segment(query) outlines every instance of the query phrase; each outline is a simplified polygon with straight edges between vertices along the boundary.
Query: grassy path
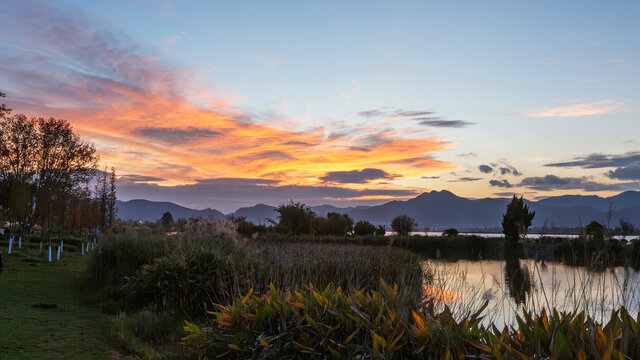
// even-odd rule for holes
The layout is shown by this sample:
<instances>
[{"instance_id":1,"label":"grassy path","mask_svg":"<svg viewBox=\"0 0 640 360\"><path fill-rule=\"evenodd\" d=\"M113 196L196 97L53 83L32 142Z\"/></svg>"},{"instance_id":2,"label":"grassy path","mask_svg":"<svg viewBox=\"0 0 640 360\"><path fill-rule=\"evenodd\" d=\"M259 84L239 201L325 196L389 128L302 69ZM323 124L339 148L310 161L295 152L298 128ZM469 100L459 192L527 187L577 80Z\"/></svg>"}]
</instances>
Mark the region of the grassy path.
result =
<instances>
[{"instance_id":1,"label":"grassy path","mask_svg":"<svg viewBox=\"0 0 640 360\"><path fill-rule=\"evenodd\" d=\"M5 265L4 273L0 273L0 359L109 359L108 318L97 307L85 303L87 290L83 288L86 275L84 266L86 259L76 254L67 254L63 261L51 263L42 262L32 256L38 254L29 250L19 250L10 256L6 255L6 250L3 246ZM38 304L47 305L53 308L33 307Z\"/></svg>"}]
</instances>

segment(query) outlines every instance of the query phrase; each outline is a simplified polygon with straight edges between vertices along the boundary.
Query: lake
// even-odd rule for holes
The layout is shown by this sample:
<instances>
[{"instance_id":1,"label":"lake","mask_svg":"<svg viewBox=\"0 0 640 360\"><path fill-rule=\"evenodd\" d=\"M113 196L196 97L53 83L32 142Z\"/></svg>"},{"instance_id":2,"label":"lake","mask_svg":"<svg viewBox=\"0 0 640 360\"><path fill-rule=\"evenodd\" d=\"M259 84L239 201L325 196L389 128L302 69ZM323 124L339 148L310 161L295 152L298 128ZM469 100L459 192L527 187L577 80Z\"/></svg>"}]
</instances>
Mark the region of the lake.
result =
<instances>
[{"instance_id":1,"label":"lake","mask_svg":"<svg viewBox=\"0 0 640 360\"><path fill-rule=\"evenodd\" d=\"M581 235L575 234L545 234L529 233L523 238L532 239L536 239L544 237L571 238L577 238ZM459 235L468 236L478 236L488 238L503 238L505 234L501 233L493 233L471 232L460 232ZM437 232L435 231L430 231L426 232L422 231L418 231L416 232L412 232L411 235L428 236L442 236L442 231ZM631 240L639 238L638 236L633 235L629 235L625 237L618 235L612 236L612 238L620 240L624 238ZM389 231L385 234L388 236L395 235L394 232Z\"/></svg>"},{"instance_id":2,"label":"lake","mask_svg":"<svg viewBox=\"0 0 640 360\"><path fill-rule=\"evenodd\" d=\"M501 328L506 324L511 325L516 323L515 316L522 313L522 308L536 312L554 307L560 311L584 311L598 321L608 319L612 310L624 305L632 315L640 311L640 274L630 268L618 267L597 272L592 272L583 267L574 267L554 262L538 262L528 259L520 259L518 263L492 260L447 262L436 260L425 260L422 264L425 271L434 275L434 281L429 286L425 286L425 293L432 297L440 310L447 304L455 314L462 315L468 312L474 313L487 300L489 305L483 312L485 326L492 323Z\"/></svg>"}]
</instances>

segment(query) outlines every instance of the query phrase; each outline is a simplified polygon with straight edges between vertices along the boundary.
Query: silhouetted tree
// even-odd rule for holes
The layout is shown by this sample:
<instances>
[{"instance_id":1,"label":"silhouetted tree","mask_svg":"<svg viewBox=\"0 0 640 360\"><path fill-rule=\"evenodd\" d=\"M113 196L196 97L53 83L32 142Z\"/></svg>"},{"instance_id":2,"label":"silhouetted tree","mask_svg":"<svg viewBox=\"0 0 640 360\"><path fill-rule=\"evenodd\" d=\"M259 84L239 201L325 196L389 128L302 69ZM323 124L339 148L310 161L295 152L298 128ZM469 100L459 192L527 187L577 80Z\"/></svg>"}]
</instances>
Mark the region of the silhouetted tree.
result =
<instances>
[{"instance_id":1,"label":"silhouetted tree","mask_svg":"<svg viewBox=\"0 0 640 360\"><path fill-rule=\"evenodd\" d=\"M111 173L109 179L109 187L106 205L106 210L107 224L109 228L113 228L117 213L117 208L116 203L117 199L116 194L116 178L115 167L111 167Z\"/></svg>"},{"instance_id":2,"label":"silhouetted tree","mask_svg":"<svg viewBox=\"0 0 640 360\"><path fill-rule=\"evenodd\" d=\"M370 222L361 220L361 221L356 222L356 223L353 230L355 235L372 235L376 233L376 226L371 223Z\"/></svg>"},{"instance_id":3,"label":"silhouetted tree","mask_svg":"<svg viewBox=\"0 0 640 360\"><path fill-rule=\"evenodd\" d=\"M162 218L161 216L160 222L163 226L167 227L171 226L174 222L174 219L171 213L167 211L168 212L163 213Z\"/></svg>"},{"instance_id":4,"label":"silhouetted tree","mask_svg":"<svg viewBox=\"0 0 640 360\"><path fill-rule=\"evenodd\" d=\"M293 234L295 238L299 234L307 234L311 232L313 221L316 216L313 212L302 203L290 201L290 203L281 205L274 210L278 213L278 223L276 227L279 231Z\"/></svg>"},{"instance_id":5,"label":"silhouetted tree","mask_svg":"<svg viewBox=\"0 0 640 360\"><path fill-rule=\"evenodd\" d=\"M228 219L233 222L236 226L237 232L245 236L251 236L255 234L264 234L267 230L266 226L262 225L257 225L251 222L246 220L246 216L242 216L236 217L232 214Z\"/></svg>"},{"instance_id":6,"label":"silhouetted tree","mask_svg":"<svg viewBox=\"0 0 640 360\"><path fill-rule=\"evenodd\" d=\"M376 230L376 231L375 235L380 236L384 236L386 234L386 230L384 226L383 225L379 225Z\"/></svg>"},{"instance_id":7,"label":"silhouetted tree","mask_svg":"<svg viewBox=\"0 0 640 360\"><path fill-rule=\"evenodd\" d=\"M593 240L597 242L603 241L604 239L604 230L605 230L604 226L599 223L595 221L591 221L585 228L585 234Z\"/></svg>"},{"instance_id":8,"label":"silhouetted tree","mask_svg":"<svg viewBox=\"0 0 640 360\"><path fill-rule=\"evenodd\" d=\"M631 222L627 221L623 218L619 218L619 223L618 232L625 240L627 235L631 234L635 231L635 227L634 226Z\"/></svg>"},{"instance_id":9,"label":"silhouetted tree","mask_svg":"<svg viewBox=\"0 0 640 360\"><path fill-rule=\"evenodd\" d=\"M393 231L400 235L404 236L409 234L416 228L417 224L414 219L406 215L400 215L392 220L391 227Z\"/></svg>"},{"instance_id":10,"label":"silhouetted tree","mask_svg":"<svg viewBox=\"0 0 640 360\"><path fill-rule=\"evenodd\" d=\"M526 235L535 215L535 212L529 212L529 207L524 202L523 197L517 198L514 194L512 201L507 205L507 209L502 221L503 232L507 240L516 241L519 239L521 234Z\"/></svg>"},{"instance_id":11,"label":"silhouetted tree","mask_svg":"<svg viewBox=\"0 0 640 360\"><path fill-rule=\"evenodd\" d=\"M337 235L335 236L345 235L349 233L353 230L353 219L346 214L342 214L335 212L329 212L326 217L316 217L314 221L314 227L317 234L324 235Z\"/></svg>"}]
</instances>

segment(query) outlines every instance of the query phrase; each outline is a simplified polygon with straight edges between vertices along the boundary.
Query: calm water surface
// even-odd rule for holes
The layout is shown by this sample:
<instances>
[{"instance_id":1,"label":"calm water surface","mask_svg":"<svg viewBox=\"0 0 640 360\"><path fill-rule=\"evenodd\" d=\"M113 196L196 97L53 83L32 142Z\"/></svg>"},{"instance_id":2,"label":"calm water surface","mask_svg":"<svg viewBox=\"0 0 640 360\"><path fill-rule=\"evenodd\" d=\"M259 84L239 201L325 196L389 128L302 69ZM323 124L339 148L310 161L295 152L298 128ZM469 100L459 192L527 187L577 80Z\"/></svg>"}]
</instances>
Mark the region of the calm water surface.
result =
<instances>
[{"instance_id":1,"label":"calm water surface","mask_svg":"<svg viewBox=\"0 0 640 360\"><path fill-rule=\"evenodd\" d=\"M599 321L609 318L612 309L624 306L634 315L640 310L640 274L629 268L618 267L597 272L588 271L585 267L573 267L558 263L520 259L516 264L492 260L447 262L436 260L427 260L423 262L423 268L434 275L434 282L425 288L425 292L434 298L440 309L446 304L458 315L477 311L486 300L488 305L484 312L484 325L493 323L500 328L506 324L515 325L515 316L522 313L522 308L536 312L554 307L561 311L584 311ZM514 275L514 266L520 268L515 271L520 275Z\"/></svg>"}]
</instances>

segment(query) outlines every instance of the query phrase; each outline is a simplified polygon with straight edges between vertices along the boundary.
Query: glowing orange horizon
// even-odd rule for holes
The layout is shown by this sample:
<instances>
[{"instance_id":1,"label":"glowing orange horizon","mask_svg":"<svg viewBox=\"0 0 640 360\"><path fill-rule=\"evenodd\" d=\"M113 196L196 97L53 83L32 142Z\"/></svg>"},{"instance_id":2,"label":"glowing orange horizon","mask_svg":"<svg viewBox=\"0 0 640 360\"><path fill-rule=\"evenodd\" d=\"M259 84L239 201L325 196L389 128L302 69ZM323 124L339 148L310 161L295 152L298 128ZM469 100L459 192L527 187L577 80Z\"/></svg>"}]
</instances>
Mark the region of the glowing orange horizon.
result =
<instances>
[{"instance_id":1,"label":"glowing orange horizon","mask_svg":"<svg viewBox=\"0 0 640 360\"><path fill-rule=\"evenodd\" d=\"M122 90L122 86L115 85L111 91L124 95L116 102L111 98L90 97L86 102L100 105L96 108L36 109L31 113L44 115L44 111L54 111L52 115L68 119L79 132L96 145L104 166L114 166L120 174L133 174L153 177L152 183L166 186L192 184L198 179L219 178L259 178L277 180L280 185L306 185L311 186L331 184L354 189L362 189L373 186L379 189L409 189L393 183L395 179L417 178L429 173L455 169L456 165L431 158L431 153L449 148L452 144L442 140L411 138L408 130L384 131L389 122L367 124L352 135L330 137L325 128L317 128L304 132L291 131L239 119L242 115L229 113L224 105L217 109L200 109L181 98L173 96L160 88L153 92ZM394 175L394 179L359 183L329 183L320 179L329 172L361 170L367 168L377 168ZM391 197L367 196L366 199L385 199Z\"/></svg>"}]
</instances>

